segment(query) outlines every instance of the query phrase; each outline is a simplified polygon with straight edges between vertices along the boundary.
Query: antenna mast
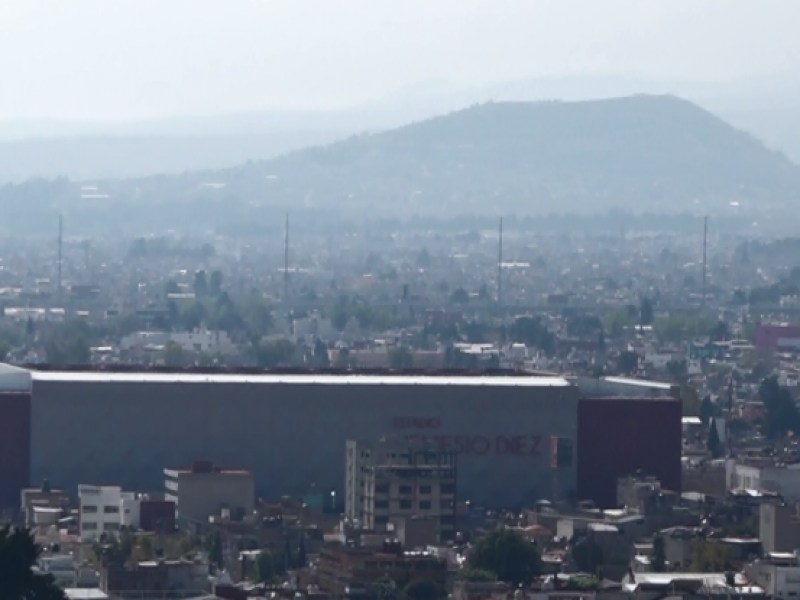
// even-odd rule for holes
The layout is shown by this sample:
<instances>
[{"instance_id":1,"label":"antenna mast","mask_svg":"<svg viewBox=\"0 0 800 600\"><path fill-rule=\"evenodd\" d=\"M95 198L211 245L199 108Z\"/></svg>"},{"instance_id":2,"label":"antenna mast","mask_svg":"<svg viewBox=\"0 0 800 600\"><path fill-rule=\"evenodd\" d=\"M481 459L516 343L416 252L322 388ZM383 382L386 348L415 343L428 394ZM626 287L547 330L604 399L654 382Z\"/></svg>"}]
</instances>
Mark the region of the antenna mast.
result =
<instances>
[{"instance_id":1,"label":"antenna mast","mask_svg":"<svg viewBox=\"0 0 800 600\"><path fill-rule=\"evenodd\" d=\"M499 237L498 260L497 295L498 306L502 313L502 272L503 250L503 219L501 216L499 224Z\"/></svg>"},{"instance_id":2,"label":"antenna mast","mask_svg":"<svg viewBox=\"0 0 800 600\"><path fill-rule=\"evenodd\" d=\"M285 232L285 253L284 276L284 303L288 305L289 287L289 215L287 211L286 215Z\"/></svg>"},{"instance_id":3,"label":"antenna mast","mask_svg":"<svg viewBox=\"0 0 800 600\"><path fill-rule=\"evenodd\" d=\"M708 216L704 217L703 242L703 255L702 288L702 295L703 293L702 304L704 308L706 305L706 289L707 267L707 240L708 220Z\"/></svg>"},{"instance_id":4,"label":"antenna mast","mask_svg":"<svg viewBox=\"0 0 800 600\"><path fill-rule=\"evenodd\" d=\"M57 272L57 295L60 308L61 307L62 301L62 257L63 235L63 215L59 215L58 240Z\"/></svg>"}]
</instances>

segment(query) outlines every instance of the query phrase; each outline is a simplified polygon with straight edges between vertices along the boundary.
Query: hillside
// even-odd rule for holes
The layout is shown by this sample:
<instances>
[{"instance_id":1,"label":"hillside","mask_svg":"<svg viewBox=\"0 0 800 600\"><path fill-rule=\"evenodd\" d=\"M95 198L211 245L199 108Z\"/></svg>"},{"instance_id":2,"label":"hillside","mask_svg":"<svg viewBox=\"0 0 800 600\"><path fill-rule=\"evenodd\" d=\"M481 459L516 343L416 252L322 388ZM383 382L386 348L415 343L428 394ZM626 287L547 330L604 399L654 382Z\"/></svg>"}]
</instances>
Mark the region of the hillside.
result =
<instances>
[{"instance_id":1,"label":"hillside","mask_svg":"<svg viewBox=\"0 0 800 600\"><path fill-rule=\"evenodd\" d=\"M751 220L785 219L788 214L796 214L800 189L800 166L695 105L671 96L636 96L618 99L580 102L488 103L381 133L359 136L224 170L189 171L180 174L89 182L95 191L84 193L76 183L36 181L0 188L0 227L11 232L36 231L59 211L84 231L149 232L172 228L223 229L229 233L280 225L285 210L329 229L335 220L346 223L378 218L421 216L450 219L455 215L539 215L553 213L599 213L614 209L655 213L689 212L717 217L757 215Z\"/></svg>"},{"instance_id":2,"label":"hillside","mask_svg":"<svg viewBox=\"0 0 800 600\"><path fill-rule=\"evenodd\" d=\"M489 103L380 134L361 136L323 147L304 150L266 162L260 168L280 182L275 191L283 201L311 200L319 205L337 201L378 210L405 207L409 201L420 208L479 212L500 210L530 213L570 210L602 210L612 207L659 211L708 209L721 210L735 200L746 206L778 207L795 196L800 188L800 167L695 105L671 96L638 96L620 99L572 103Z\"/></svg>"}]
</instances>

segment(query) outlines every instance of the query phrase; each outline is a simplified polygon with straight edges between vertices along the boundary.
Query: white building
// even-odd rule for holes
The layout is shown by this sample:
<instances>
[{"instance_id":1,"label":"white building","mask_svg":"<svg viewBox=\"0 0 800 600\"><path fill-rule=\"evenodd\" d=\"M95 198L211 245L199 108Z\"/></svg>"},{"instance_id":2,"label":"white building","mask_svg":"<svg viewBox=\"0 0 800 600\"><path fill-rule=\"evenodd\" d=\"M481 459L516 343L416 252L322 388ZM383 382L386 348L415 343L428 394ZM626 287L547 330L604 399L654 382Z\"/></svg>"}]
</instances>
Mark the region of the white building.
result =
<instances>
[{"instance_id":1,"label":"white building","mask_svg":"<svg viewBox=\"0 0 800 600\"><path fill-rule=\"evenodd\" d=\"M94 540L104 533L117 535L122 525L136 529L139 525L139 510L138 501L135 494L130 492L123 492L119 486L95 486L81 484L78 491L80 510L79 524L80 538L83 542Z\"/></svg>"},{"instance_id":2,"label":"white building","mask_svg":"<svg viewBox=\"0 0 800 600\"><path fill-rule=\"evenodd\" d=\"M772 598L786 599L800 597L800 564L796 553L768 553L763 559L755 561L746 570L749 579L764 589L767 595Z\"/></svg>"},{"instance_id":3,"label":"white building","mask_svg":"<svg viewBox=\"0 0 800 600\"><path fill-rule=\"evenodd\" d=\"M218 352L225 354L235 351L236 347L228 336L227 332L218 330L196 329L190 332L177 332L170 334L170 341L181 346L185 351L194 352Z\"/></svg>"},{"instance_id":4,"label":"white building","mask_svg":"<svg viewBox=\"0 0 800 600\"><path fill-rule=\"evenodd\" d=\"M292 324L295 342L302 342L317 338L326 343L338 340L339 334L334 327L330 319L314 315L300 319L295 319Z\"/></svg>"},{"instance_id":5,"label":"white building","mask_svg":"<svg viewBox=\"0 0 800 600\"><path fill-rule=\"evenodd\" d=\"M208 353L219 352L223 354L234 352L237 348L225 331L215 331L204 329L196 329L190 332L177 332L141 331L124 336L120 341L120 350L129 351L136 348L143 348L147 346L163 346L170 342L180 345L184 351L195 353L203 352Z\"/></svg>"},{"instance_id":6,"label":"white building","mask_svg":"<svg viewBox=\"0 0 800 600\"><path fill-rule=\"evenodd\" d=\"M727 470L727 491L741 489L773 492L780 494L787 503L800 502L800 463L788 464L775 464L765 460L762 464L754 462L747 463L731 460L726 464Z\"/></svg>"}]
</instances>

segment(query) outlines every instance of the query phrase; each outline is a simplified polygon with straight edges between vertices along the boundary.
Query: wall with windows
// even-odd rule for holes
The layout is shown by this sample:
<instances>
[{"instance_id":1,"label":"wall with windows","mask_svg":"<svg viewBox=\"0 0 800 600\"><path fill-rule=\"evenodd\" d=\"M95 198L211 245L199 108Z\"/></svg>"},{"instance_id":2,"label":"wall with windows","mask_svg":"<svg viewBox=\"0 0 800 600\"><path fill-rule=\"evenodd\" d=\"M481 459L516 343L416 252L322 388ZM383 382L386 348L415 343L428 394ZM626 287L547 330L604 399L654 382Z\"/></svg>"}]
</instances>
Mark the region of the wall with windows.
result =
<instances>
[{"instance_id":1,"label":"wall with windows","mask_svg":"<svg viewBox=\"0 0 800 600\"><path fill-rule=\"evenodd\" d=\"M125 492L118 486L95 486L81 484L78 489L80 509L80 535L81 541L91 541L98 538L103 534L117 536L122 525L135 528L139 525L133 521L133 517L138 516L139 510L134 506L137 501L133 493Z\"/></svg>"}]
</instances>

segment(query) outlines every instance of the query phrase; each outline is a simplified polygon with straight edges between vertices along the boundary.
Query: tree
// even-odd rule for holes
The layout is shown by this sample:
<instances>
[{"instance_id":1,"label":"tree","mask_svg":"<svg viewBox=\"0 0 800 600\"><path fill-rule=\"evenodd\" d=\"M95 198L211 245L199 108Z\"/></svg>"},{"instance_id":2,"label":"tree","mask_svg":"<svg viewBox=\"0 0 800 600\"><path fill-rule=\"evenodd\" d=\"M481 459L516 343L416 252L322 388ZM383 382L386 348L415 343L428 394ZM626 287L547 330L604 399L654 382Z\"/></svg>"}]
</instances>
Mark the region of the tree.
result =
<instances>
[{"instance_id":1,"label":"tree","mask_svg":"<svg viewBox=\"0 0 800 600\"><path fill-rule=\"evenodd\" d=\"M604 327L609 336L613 339L618 339L622 337L626 328L634 324L634 319L627 310L617 310L608 314L604 321Z\"/></svg>"},{"instance_id":2,"label":"tree","mask_svg":"<svg viewBox=\"0 0 800 600\"><path fill-rule=\"evenodd\" d=\"M683 416L700 416L701 406L701 401L695 388L689 385L684 385L681 389L680 396L682 400L683 412Z\"/></svg>"},{"instance_id":3,"label":"tree","mask_svg":"<svg viewBox=\"0 0 800 600\"><path fill-rule=\"evenodd\" d=\"M555 335L543 324L540 318L536 317L525 316L523 317L518 317L510 328L509 333L512 342L516 342L523 343L527 346L531 346L539 348L549 356L551 356L555 353L556 347Z\"/></svg>"},{"instance_id":4,"label":"tree","mask_svg":"<svg viewBox=\"0 0 800 600\"><path fill-rule=\"evenodd\" d=\"M45 344L45 348L48 364L76 364L85 365L90 363L90 341L91 332L87 323L81 320L71 320L56 326L51 332Z\"/></svg>"},{"instance_id":5,"label":"tree","mask_svg":"<svg viewBox=\"0 0 800 600\"><path fill-rule=\"evenodd\" d=\"M34 571L37 560L41 552L41 548L36 544L33 536L28 530L21 528L12 528L8 525L0 529L0 599L5 600L65 600L65 594L56 584L51 574L40 574Z\"/></svg>"},{"instance_id":6,"label":"tree","mask_svg":"<svg viewBox=\"0 0 800 600\"><path fill-rule=\"evenodd\" d=\"M573 545L572 552L572 557L579 569L583 572L591 574L596 573L598 568L603 564L603 554L602 549L593 537L590 535L581 539Z\"/></svg>"},{"instance_id":7,"label":"tree","mask_svg":"<svg viewBox=\"0 0 800 600\"><path fill-rule=\"evenodd\" d=\"M729 328L726 322L720 320L711 327L708 334L712 341L722 341L726 340L730 337L730 333Z\"/></svg>"},{"instance_id":8,"label":"tree","mask_svg":"<svg viewBox=\"0 0 800 600\"><path fill-rule=\"evenodd\" d=\"M388 351L388 361L391 368L395 370L404 370L413 368L413 357L410 351L404 346L399 346Z\"/></svg>"},{"instance_id":9,"label":"tree","mask_svg":"<svg viewBox=\"0 0 800 600\"><path fill-rule=\"evenodd\" d=\"M259 583L270 582L275 576L275 567L272 554L268 550L263 550L256 559L254 577L255 581Z\"/></svg>"},{"instance_id":10,"label":"tree","mask_svg":"<svg viewBox=\"0 0 800 600\"><path fill-rule=\"evenodd\" d=\"M526 584L541 573L541 560L537 549L525 539L519 532L506 528L494 530L477 543L469 556L469 568L486 571L492 573L500 580L515 585Z\"/></svg>"},{"instance_id":11,"label":"tree","mask_svg":"<svg viewBox=\"0 0 800 600\"><path fill-rule=\"evenodd\" d=\"M272 368L289 363L293 358L296 348L294 344L291 340L284 338L283 338L255 344L253 349L257 364L262 367Z\"/></svg>"},{"instance_id":12,"label":"tree","mask_svg":"<svg viewBox=\"0 0 800 600\"><path fill-rule=\"evenodd\" d=\"M164 358L164 365L171 367L179 367L185 365L185 356L183 348L181 345L171 341L168 341L163 350Z\"/></svg>"},{"instance_id":13,"label":"tree","mask_svg":"<svg viewBox=\"0 0 800 600\"><path fill-rule=\"evenodd\" d=\"M202 298L208 294L208 287L209 289L206 273L204 270L200 270L195 273L194 282L194 291L197 298Z\"/></svg>"},{"instance_id":14,"label":"tree","mask_svg":"<svg viewBox=\"0 0 800 600\"><path fill-rule=\"evenodd\" d=\"M452 304L461 305L465 305L469 303L469 294L462 288L458 288L451 293L450 301Z\"/></svg>"},{"instance_id":15,"label":"tree","mask_svg":"<svg viewBox=\"0 0 800 600\"><path fill-rule=\"evenodd\" d=\"M173 280L170 280L165 283L165 296L172 294L176 294L180 292L180 288L177 282Z\"/></svg>"},{"instance_id":16,"label":"tree","mask_svg":"<svg viewBox=\"0 0 800 600\"><path fill-rule=\"evenodd\" d=\"M491 572L479 569L465 568L458 573L458 579L473 582L492 582L497 580L496 575Z\"/></svg>"},{"instance_id":17,"label":"tree","mask_svg":"<svg viewBox=\"0 0 800 600\"><path fill-rule=\"evenodd\" d=\"M654 554L652 564L654 572L664 572L666 565L665 544L663 536L659 535L656 535L653 542L653 548Z\"/></svg>"},{"instance_id":18,"label":"tree","mask_svg":"<svg viewBox=\"0 0 800 600\"><path fill-rule=\"evenodd\" d=\"M305 543L305 536L301 535L296 558L295 564L296 568L301 568L306 566L307 562L307 553Z\"/></svg>"},{"instance_id":19,"label":"tree","mask_svg":"<svg viewBox=\"0 0 800 600\"><path fill-rule=\"evenodd\" d=\"M430 267L431 263L431 257L427 249L423 248L418 255L416 263L418 268L426 269L426 268Z\"/></svg>"},{"instance_id":20,"label":"tree","mask_svg":"<svg viewBox=\"0 0 800 600\"><path fill-rule=\"evenodd\" d=\"M715 542L702 540L695 543L692 560L689 571L701 573L721 572L736 569L732 560L730 551L726 546Z\"/></svg>"},{"instance_id":21,"label":"tree","mask_svg":"<svg viewBox=\"0 0 800 600\"><path fill-rule=\"evenodd\" d=\"M209 291L212 296L217 296L221 293L222 289L223 276L220 270L213 270L210 276L209 283Z\"/></svg>"},{"instance_id":22,"label":"tree","mask_svg":"<svg viewBox=\"0 0 800 600\"><path fill-rule=\"evenodd\" d=\"M314 349L314 357L318 364L326 367L330 365L330 361L328 352L328 348L324 342L323 343L318 337L315 342Z\"/></svg>"},{"instance_id":23,"label":"tree","mask_svg":"<svg viewBox=\"0 0 800 600\"><path fill-rule=\"evenodd\" d=\"M716 413L716 409L714 405L710 395L706 395L703 399L701 403L700 412L700 418L703 424L707 426Z\"/></svg>"},{"instance_id":24,"label":"tree","mask_svg":"<svg viewBox=\"0 0 800 600\"><path fill-rule=\"evenodd\" d=\"M639 313L640 319L640 324L644 326L652 324L654 319L654 311L652 301L647 297L643 297L640 303L640 309Z\"/></svg>"},{"instance_id":25,"label":"tree","mask_svg":"<svg viewBox=\"0 0 800 600\"><path fill-rule=\"evenodd\" d=\"M687 360L679 360L671 359L666 366L666 370L670 377L676 381L683 381L687 377L688 371Z\"/></svg>"},{"instance_id":26,"label":"tree","mask_svg":"<svg viewBox=\"0 0 800 600\"><path fill-rule=\"evenodd\" d=\"M797 430L800 419L797 409L791 394L786 388L782 388L778 383L777 377L773 376L764 379L759 388L759 396L764 403L766 409L765 430L766 436L772 439L784 436L788 432Z\"/></svg>"},{"instance_id":27,"label":"tree","mask_svg":"<svg viewBox=\"0 0 800 600\"><path fill-rule=\"evenodd\" d=\"M639 357L637 353L633 351L625 351L620 354L617 361L617 367L619 372L626 375L634 373L638 368Z\"/></svg>"},{"instance_id":28,"label":"tree","mask_svg":"<svg viewBox=\"0 0 800 600\"><path fill-rule=\"evenodd\" d=\"M217 530L214 530L207 539L207 550L210 563L219 569L223 569L223 545L221 532Z\"/></svg>"},{"instance_id":29,"label":"tree","mask_svg":"<svg viewBox=\"0 0 800 600\"><path fill-rule=\"evenodd\" d=\"M709 429L708 430L707 447L713 458L719 458L721 455L721 441L719 435L717 424L715 419L711 418L708 425Z\"/></svg>"},{"instance_id":30,"label":"tree","mask_svg":"<svg viewBox=\"0 0 800 600\"><path fill-rule=\"evenodd\" d=\"M437 600L444 597L445 593L436 582L426 579L415 579L406 585L403 591L405 596L411 600Z\"/></svg>"}]
</instances>

